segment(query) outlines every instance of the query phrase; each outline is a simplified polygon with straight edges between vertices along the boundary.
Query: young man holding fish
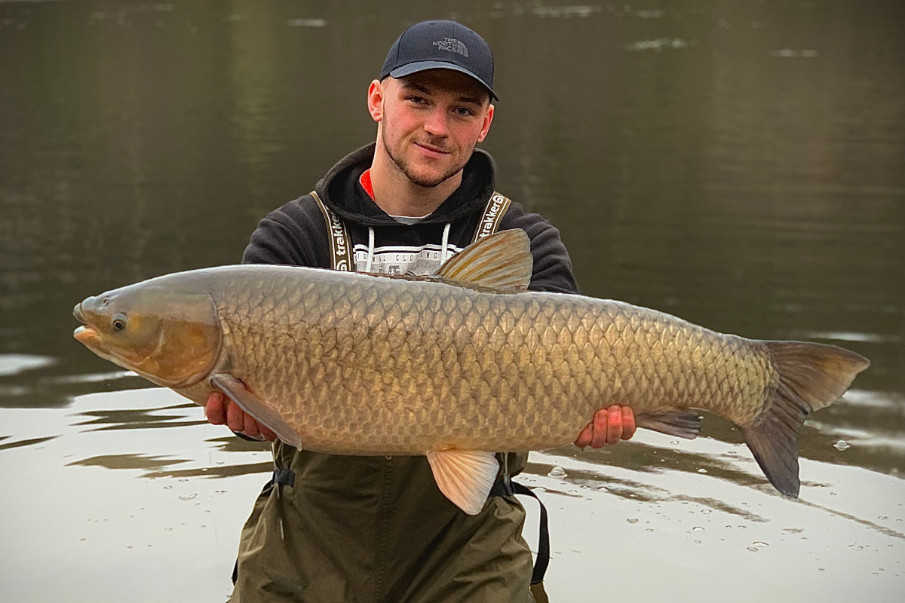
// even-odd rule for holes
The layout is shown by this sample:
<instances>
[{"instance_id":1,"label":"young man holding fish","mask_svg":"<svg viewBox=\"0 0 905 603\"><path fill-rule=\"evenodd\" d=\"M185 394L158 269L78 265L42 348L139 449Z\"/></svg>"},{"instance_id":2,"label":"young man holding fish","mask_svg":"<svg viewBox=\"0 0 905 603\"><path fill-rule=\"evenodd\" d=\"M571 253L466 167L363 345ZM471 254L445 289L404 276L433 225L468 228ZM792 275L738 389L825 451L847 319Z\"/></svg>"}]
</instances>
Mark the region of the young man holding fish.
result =
<instances>
[{"instance_id":1,"label":"young man holding fish","mask_svg":"<svg viewBox=\"0 0 905 603\"><path fill-rule=\"evenodd\" d=\"M367 107L377 126L377 141L343 158L318 184L315 191L272 212L259 223L243 256L243 263L285 264L393 274L429 274L469 243L497 230L522 229L530 236L533 262L531 290L577 293L568 255L556 229L542 217L528 212L494 191L494 165L489 155L474 148L487 137L494 116L493 61L489 46L474 32L451 20L417 23L399 37L390 50L379 79L370 82ZM238 434L274 441L275 477L260 496L242 534L232 601L531 601L531 554L521 535L525 512L509 489L498 487L474 515L465 514L440 493L425 457L334 456L299 450L278 440L272 431L218 393L211 393L205 410L210 423L225 424ZM577 437L575 445L598 447L631 437L636 427L631 409L617 405L598 411ZM498 455L511 474L523 470L527 454ZM541 585L534 585L534 593L543 598Z\"/></svg>"}]
</instances>

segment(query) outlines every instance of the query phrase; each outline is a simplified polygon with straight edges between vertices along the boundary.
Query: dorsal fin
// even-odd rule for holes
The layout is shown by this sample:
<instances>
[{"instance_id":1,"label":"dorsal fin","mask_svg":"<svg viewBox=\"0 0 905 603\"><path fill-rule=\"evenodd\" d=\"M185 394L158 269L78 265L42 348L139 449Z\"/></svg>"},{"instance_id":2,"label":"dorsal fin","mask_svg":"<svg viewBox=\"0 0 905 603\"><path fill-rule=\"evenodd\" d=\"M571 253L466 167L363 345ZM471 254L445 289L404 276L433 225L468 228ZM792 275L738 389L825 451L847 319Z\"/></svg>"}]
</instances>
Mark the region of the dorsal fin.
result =
<instances>
[{"instance_id":1,"label":"dorsal fin","mask_svg":"<svg viewBox=\"0 0 905 603\"><path fill-rule=\"evenodd\" d=\"M475 286L500 291L518 291L527 289L532 275L533 262L528 235L522 229L513 229L498 232L469 245L442 265L437 274L441 279L467 286Z\"/></svg>"}]
</instances>

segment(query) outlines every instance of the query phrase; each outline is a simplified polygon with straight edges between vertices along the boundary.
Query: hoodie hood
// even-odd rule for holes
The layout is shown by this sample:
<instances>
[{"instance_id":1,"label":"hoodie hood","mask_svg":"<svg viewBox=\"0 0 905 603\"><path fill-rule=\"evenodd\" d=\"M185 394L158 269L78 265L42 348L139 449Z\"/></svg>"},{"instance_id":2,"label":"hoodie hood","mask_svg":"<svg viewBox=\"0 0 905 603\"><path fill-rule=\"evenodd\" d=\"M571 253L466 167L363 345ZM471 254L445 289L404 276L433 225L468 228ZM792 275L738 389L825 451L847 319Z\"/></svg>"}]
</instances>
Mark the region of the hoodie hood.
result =
<instances>
[{"instance_id":1,"label":"hoodie hood","mask_svg":"<svg viewBox=\"0 0 905 603\"><path fill-rule=\"evenodd\" d=\"M349 154L339 162L317 183L316 191L326 205L342 218L367 226L398 225L397 221L376 205L359 183L360 176L372 165L376 143L372 143ZM477 148L463 170L462 183L433 213L423 219L420 223L449 223L464 215L484 207L493 193L495 184L495 167L491 155Z\"/></svg>"}]
</instances>

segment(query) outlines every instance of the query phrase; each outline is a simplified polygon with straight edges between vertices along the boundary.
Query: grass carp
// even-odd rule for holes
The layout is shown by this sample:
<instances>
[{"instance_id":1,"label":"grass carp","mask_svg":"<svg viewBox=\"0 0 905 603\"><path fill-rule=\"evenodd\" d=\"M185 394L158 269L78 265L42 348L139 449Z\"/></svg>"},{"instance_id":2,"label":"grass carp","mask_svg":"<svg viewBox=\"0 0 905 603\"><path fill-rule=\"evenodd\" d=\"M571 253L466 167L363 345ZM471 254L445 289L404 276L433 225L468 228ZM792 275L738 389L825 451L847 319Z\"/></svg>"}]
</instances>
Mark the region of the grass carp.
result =
<instances>
[{"instance_id":1,"label":"grass carp","mask_svg":"<svg viewBox=\"0 0 905 603\"><path fill-rule=\"evenodd\" d=\"M499 471L494 452L550 449L571 443L597 409L616 403L631 406L639 426L691 439L700 432L700 417L688 409L699 408L719 414L736 423L766 476L783 495L799 495L797 436L807 415L838 400L869 361L858 354L834 346L799 342L758 341L712 331L664 313L620 302L575 295L526 291L533 267L526 234L518 229L490 235L454 256L432 277L390 277L298 267L262 265L224 266L165 275L85 299L73 311L82 324L73 335L96 354L204 405L211 390L220 390L288 444L320 452L351 455L427 455L440 490L466 513L479 512Z\"/></svg>"}]
</instances>

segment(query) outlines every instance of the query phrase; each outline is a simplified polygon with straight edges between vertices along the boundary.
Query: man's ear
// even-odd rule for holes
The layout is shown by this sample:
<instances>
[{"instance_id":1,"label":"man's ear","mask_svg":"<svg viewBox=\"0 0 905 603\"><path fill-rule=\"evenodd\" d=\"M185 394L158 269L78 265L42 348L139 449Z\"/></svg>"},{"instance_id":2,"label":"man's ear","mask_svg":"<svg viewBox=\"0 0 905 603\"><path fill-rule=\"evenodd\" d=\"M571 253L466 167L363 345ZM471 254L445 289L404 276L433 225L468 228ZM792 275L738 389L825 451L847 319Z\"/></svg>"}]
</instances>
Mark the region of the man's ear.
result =
<instances>
[{"instance_id":1,"label":"man's ear","mask_svg":"<svg viewBox=\"0 0 905 603\"><path fill-rule=\"evenodd\" d=\"M494 106L491 102L488 107L483 120L482 128L477 141L479 143L483 142L489 132L490 127L493 119L494 111Z\"/></svg>"},{"instance_id":2,"label":"man's ear","mask_svg":"<svg viewBox=\"0 0 905 603\"><path fill-rule=\"evenodd\" d=\"M383 115L383 106L384 92L382 83L378 80L374 79L371 83L368 90L368 109L371 116L374 121L379 123L382 119Z\"/></svg>"}]
</instances>

